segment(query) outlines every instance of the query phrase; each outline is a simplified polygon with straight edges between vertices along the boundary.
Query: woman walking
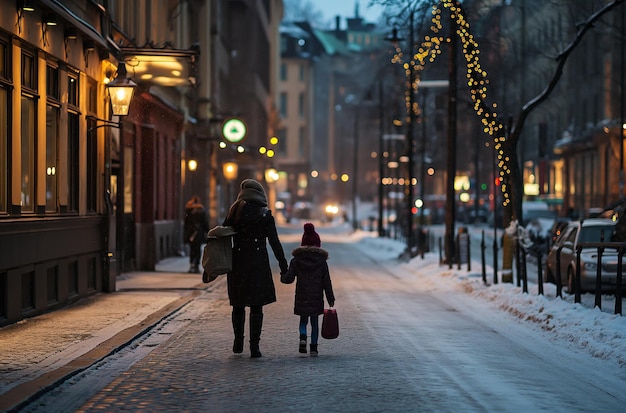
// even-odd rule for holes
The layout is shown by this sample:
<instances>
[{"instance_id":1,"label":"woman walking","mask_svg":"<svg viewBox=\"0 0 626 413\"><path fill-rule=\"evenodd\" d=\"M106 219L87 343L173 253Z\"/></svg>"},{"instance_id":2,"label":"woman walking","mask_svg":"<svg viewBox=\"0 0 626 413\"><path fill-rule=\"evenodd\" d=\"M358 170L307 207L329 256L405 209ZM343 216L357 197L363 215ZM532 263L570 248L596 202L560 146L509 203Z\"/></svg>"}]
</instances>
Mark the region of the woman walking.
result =
<instances>
[{"instance_id":1,"label":"woman walking","mask_svg":"<svg viewBox=\"0 0 626 413\"><path fill-rule=\"evenodd\" d=\"M267 247L268 240L280 267L281 274L286 272L288 267L282 246L278 237L274 218L267 206L267 199L261 183L251 179L245 179L240 186L240 191L235 202L231 206L223 225L235 227L236 233L233 238L233 270L227 274L228 293L232 311L232 322L234 334L233 353L242 353L244 344L245 307L250 307L249 328L251 358L262 357L259 346L263 320L263 306L277 301Z\"/></svg>"},{"instance_id":2,"label":"woman walking","mask_svg":"<svg viewBox=\"0 0 626 413\"><path fill-rule=\"evenodd\" d=\"M189 258L190 264L189 273L200 273L199 267L201 256L201 245L206 242L206 236L209 230L208 215L198 196L194 196L185 204L184 235L184 241L190 245L190 253Z\"/></svg>"}]
</instances>

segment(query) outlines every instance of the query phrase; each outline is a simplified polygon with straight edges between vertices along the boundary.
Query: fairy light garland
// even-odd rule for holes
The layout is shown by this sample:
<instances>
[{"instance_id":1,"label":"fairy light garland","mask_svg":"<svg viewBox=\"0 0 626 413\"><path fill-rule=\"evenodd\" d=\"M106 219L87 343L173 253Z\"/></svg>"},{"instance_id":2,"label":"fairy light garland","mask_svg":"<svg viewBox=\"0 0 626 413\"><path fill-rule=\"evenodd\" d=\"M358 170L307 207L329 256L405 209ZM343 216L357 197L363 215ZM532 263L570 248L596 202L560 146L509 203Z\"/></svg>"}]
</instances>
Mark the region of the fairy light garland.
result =
<instances>
[{"instance_id":1,"label":"fairy light garland","mask_svg":"<svg viewBox=\"0 0 626 413\"><path fill-rule=\"evenodd\" d=\"M490 136L493 141L497 156L500 179L511 173L510 165L510 158L504 154L503 144L506 140L504 126L498 119L496 102L490 105L486 102L487 98L487 87L489 83L486 72L480 64L480 51L478 43L470 31L470 25L463 14L459 1L441 0L432 8L431 29L432 35L426 35L414 55L410 57L410 61L404 63L402 50L398 46L390 62L397 64L402 64L408 80L411 69L418 73L424 70L426 63L433 63L442 52L441 48L443 44L449 43L450 39L438 34L443 30L442 17L443 9L448 9L456 26L455 34L461 42L463 53L466 63L466 77L473 105L473 110L481 120L484 133ZM420 76L415 76L415 80L411 88L407 88L405 98L408 114L410 109L417 113L418 109L416 102L413 108L409 108L410 96L411 91L418 91ZM505 180L501 180L501 189L503 196L503 205L508 205L511 201L510 192Z\"/></svg>"}]
</instances>

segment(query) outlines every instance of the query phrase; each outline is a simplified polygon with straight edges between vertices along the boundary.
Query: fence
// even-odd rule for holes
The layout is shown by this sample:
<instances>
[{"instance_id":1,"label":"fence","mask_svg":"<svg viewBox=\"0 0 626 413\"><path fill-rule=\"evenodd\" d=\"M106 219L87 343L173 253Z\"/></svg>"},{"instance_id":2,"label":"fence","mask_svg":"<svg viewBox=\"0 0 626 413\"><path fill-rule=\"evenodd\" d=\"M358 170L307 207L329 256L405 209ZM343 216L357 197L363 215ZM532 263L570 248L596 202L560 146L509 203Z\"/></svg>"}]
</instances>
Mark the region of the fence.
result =
<instances>
[{"instance_id":1,"label":"fence","mask_svg":"<svg viewBox=\"0 0 626 413\"><path fill-rule=\"evenodd\" d=\"M575 303L581 303L581 261L580 257L583 249L595 248L597 253L595 290L594 288L595 300L594 305L602 309L602 257L607 249L613 249L617 254L617 265L615 285L615 303L614 314L622 315L623 257L626 247L626 243L612 242L602 242L600 243L589 243L579 244L576 249L576 269L572 285L568 285L568 291L571 295L573 288ZM526 248L519 242L515 242L515 266L517 278L517 286L522 288L522 293L528 293L527 256L531 255L536 257L538 294L544 295L543 283L544 257L545 249L537 246ZM471 271L471 240L466 232L460 231L456 238L456 262L460 271L462 263L467 263L467 271ZM555 280L557 297L562 298L561 261L561 255L562 247L558 247L556 254L556 271ZM484 231L482 231L480 247L483 283L487 284L486 260L485 253L486 248ZM493 244L493 284L497 284L498 253L499 249L495 238ZM440 264L444 264L443 253L443 240L439 237L439 252ZM460 250L464 251L462 256ZM463 256L468 258L463 260Z\"/></svg>"}]
</instances>

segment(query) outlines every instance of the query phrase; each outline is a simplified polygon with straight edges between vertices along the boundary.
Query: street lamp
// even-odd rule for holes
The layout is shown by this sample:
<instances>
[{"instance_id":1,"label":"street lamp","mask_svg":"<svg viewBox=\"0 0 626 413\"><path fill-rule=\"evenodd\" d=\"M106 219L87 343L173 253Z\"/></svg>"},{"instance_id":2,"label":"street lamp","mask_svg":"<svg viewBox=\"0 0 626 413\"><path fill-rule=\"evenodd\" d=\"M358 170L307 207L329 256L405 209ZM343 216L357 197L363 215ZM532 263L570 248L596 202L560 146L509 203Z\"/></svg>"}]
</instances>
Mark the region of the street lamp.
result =
<instances>
[{"instance_id":1,"label":"street lamp","mask_svg":"<svg viewBox=\"0 0 626 413\"><path fill-rule=\"evenodd\" d=\"M232 202L231 197L232 186L232 182L237 178L238 172L238 163L232 162L225 162L223 165L223 175L227 182L227 198L228 202Z\"/></svg>"},{"instance_id":2,"label":"street lamp","mask_svg":"<svg viewBox=\"0 0 626 413\"><path fill-rule=\"evenodd\" d=\"M407 252L410 258L413 254L414 239L413 224L413 204L414 164L413 155L414 149L413 130L413 126L415 122L414 99L415 67L409 62L405 64L408 74L408 81L407 88L408 100L407 98L408 121L406 131L406 145L408 165L408 181L406 184L406 199L407 229ZM410 59L414 58L414 10L410 10L409 17L409 38L408 42ZM391 36L385 39L397 46L400 41L405 40L398 36L397 28L394 28Z\"/></svg>"},{"instance_id":3,"label":"street lamp","mask_svg":"<svg viewBox=\"0 0 626 413\"><path fill-rule=\"evenodd\" d=\"M107 84L106 87L109 93L113 115L118 116L118 122L116 127L120 130L119 135L119 162L118 187L116 201L116 236L119 259L118 265L120 270L123 269L125 248L124 243L124 209L125 170L124 141L122 117L128 115L132 98L137 84L128 77L125 63L120 62L118 66L117 75L115 79Z\"/></svg>"},{"instance_id":4,"label":"street lamp","mask_svg":"<svg viewBox=\"0 0 626 413\"><path fill-rule=\"evenodd\" d=\"M128 77L127 70L124 62L120 62L118 68L117 73L117 77L106 85L107 89L108 89L111 101L113 115L124 116L128 115L131 101L137 84L133 80Z\"/></svg>"},{"instance_id":5,"label":"street lamp","mask_svg":"<svg viewBox=\"0 0 626 413\"><path fill-rule=\"evenodd\" d=\"M269 189L268 196L268 204L271 209L275 208L276 202L276 192L275 185L277 181L278 181L280 177L278 171L274 168L270 167L265 170L264 174L265 180L268 185Z\"/></svg>"},{"instance_id":6,"label":"street lamp","mask_svg":"<svg viewBox=\"0 0 626 413\"><path fill-rule=\"evenodd\" d=\"M111 136L105 138L105 180L104 184L105 198L105 205L108 221L103 232L104 240L103 244L106 249L103 266L104 266L105 290L114 293L116 276L111 274L111 260L114 259L111 250L117 249L119 258L118 269L123 263L124 189L124 179L123 175L124 167L123 132L122 116L128 115L132 98L137 84L128 77L125 64L121 61L118 66L117 77L105 86L110 96L112 114L119 117L117 122L89 116L87 119L102 123L89 130L91 132L102 127L112 127L120 130L119 159L119 167L118 188L116 192L116 212L115 227L111 228L113 224L110 217L112 212L111 191ZM111 233L115 233L116 245L109 245L111 241Z\"/></svg>"}]
</instances>

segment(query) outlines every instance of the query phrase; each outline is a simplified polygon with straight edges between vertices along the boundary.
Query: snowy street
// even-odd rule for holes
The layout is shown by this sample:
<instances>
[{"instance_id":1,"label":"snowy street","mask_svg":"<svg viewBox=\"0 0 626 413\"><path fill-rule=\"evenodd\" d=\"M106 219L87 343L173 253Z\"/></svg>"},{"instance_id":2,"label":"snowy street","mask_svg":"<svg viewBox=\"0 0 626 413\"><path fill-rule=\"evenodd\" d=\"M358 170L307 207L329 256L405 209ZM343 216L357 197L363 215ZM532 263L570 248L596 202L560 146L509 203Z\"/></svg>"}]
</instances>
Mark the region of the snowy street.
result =
<instances>
[{"instance_id":1,"label":"snowy street","mask_svg":"<svg viewBox=\"0 0 626 413\"><path fill-rule=\"evenodd\" d=\"M333 340L320 339L320 355L316 358L298 352L298 318L292 314L294 285L282 285L275 277L278 301L264 308L265 317L261 341L262 359L250 359L246 348L243 355L233 355L230 315L224 276L152 334L72 378L27 407L24 411L117 411L130 408L153 411L273 412L277 411L384 412L430 411L453 412L617 412L626 407L626 370L624 360L626 321L622 317L534 294L523 294L513 284L483 285L479 270L469 273L439 265L436 252L407 262L397 260L403 244L362 232L352 234L328 227L318 227L323 247L327 249L340 324L340 338ZM300 228L282 229L281 238L287 254L300 243Z\"/></svg>"}]
</instances>

